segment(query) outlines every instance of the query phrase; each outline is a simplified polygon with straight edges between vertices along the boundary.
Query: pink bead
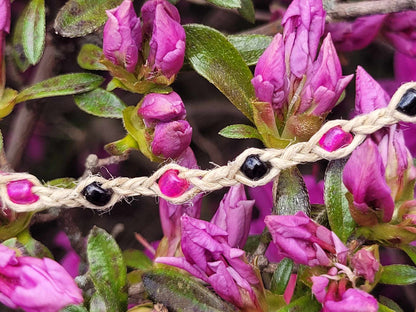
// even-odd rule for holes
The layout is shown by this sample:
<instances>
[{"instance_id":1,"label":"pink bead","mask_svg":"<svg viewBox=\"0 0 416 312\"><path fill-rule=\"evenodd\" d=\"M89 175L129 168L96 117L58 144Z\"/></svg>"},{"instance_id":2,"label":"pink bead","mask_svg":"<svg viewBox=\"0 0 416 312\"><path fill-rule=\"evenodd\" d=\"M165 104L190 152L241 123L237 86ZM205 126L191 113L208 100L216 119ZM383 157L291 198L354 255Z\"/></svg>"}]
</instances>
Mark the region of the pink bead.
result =
<instances>
[{"instance_id":1,"label":"pink bead","mask_svg":"<svg viewBox=\"0 0 416 312\"><path fill-rule=\"evenodd\" d=\"M179 178L178 175L179 171L171 169L165 172L160 178L158 182L159 187L162 193L167 196L172 197L177 197L181 195L187 190L189 186L189 182L187 180Z\"/></svg>"},{"instance_id":2,"label":"pink bead","mask_svg":"<svg viewBox=\"0 0 416 312\"><path fill-rule=\"evenodd\" d=\"M7 192L10 199L13 203L20 204L30 204L36 202L39 198L38 196L32 193L31 189L33 185L34 184L26 179L22 180L12 181L7 184Z\"/></svg>"},{"instance_id":3,"label":"pink bead","mask_svg":"<svg viewBox=\"0 0 416 312\"><path fill-rule=\"evenodd\" d=\"M319 141L319 145L324 149L330 152L334 151L351 143L353 139L353 136L349 133L345 132L339 125L328 130L322 137Z\"/></svg>"}]
</instances>

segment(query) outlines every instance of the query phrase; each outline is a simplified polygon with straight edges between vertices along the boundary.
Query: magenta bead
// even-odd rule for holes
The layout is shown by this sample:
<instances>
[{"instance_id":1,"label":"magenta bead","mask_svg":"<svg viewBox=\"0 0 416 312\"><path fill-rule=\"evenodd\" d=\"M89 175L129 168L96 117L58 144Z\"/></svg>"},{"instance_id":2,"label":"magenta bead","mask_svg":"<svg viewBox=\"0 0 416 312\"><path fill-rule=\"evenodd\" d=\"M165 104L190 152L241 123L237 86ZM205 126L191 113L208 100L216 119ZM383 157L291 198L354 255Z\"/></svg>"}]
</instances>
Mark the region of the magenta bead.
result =
<instances>
[{"instance_id":1,"label":"magenta bead","mask_svg":"<svg viewBox=\"0 0 416 312\"><path fill-rule=\"evenodd\" d=\"M344 131L339 125L328 130L322 137L319 141L319 145L324 149L330 152L334 151L351 143L353 139L353 136L349 133Z\"/></svg>"},{"instance_id":2,"label":"magenta bead","mask_svg":"<svg viewBox=\"0 0 416 312\"><path fill-rule=\"evenodd\" d=\"M30 204L36 202L39 198L38 196L32 193L31 189L33 185L33 183L25 179L23 180L12 181L7 184L7 192L10 199L13 203L20 204Z\"/></svg>"},{"instance_id":3,"label":"magenta bead","mask_svg":"<svg viewBox=\"0 0 416 312\"><path fill-rule=\"evenodd\" d=\"M170 169L165 172L160 178L158 182L159 187L162 193L167 196L172 197L177 197L181 195L187 190L189 186L189 182L187 180L179 178L178 175L179 171L172 169Z\"/></svg>"}]
</instances>

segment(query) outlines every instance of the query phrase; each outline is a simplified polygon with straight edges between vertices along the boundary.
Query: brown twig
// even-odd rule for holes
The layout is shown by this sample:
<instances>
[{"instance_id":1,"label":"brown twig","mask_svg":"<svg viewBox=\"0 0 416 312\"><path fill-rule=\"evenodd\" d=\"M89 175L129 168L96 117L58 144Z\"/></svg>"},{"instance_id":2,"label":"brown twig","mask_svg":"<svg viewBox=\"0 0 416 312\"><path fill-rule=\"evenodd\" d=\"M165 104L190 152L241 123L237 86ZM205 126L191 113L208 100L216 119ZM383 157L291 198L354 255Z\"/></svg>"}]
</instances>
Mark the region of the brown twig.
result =
<instances>
[{"instance_id":1,"label":"brown twig","mask_svg":"<svg viewBox=\"0 0 416 312\"><path fill-rule=\"evenodd\" d=\"M103 159L98 158L98 156L94 154L90 154L87 158L85 163L85 167L86 169L83 176L87 176L91 174L97 174L101 167L104 167L110 165L119 163L128 159L130 153L126 153L128 154L111 156Z\"/></svg>"}]
</instances>

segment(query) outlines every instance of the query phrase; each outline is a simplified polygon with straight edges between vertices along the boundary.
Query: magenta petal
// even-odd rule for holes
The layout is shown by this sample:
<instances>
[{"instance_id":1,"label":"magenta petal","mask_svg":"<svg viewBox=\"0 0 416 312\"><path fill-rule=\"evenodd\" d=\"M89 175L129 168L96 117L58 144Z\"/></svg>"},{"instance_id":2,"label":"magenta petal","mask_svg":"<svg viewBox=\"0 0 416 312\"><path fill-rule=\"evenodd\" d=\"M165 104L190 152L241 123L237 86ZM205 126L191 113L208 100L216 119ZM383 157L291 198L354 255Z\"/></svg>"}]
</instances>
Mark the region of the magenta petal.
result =
<instances>
[{"instance_id":1,"label":"magenta petal","mask_svg":"<svg viewBox=\"0 0 416 312\"><path fill-rule=\"evenodd\" d=\"M10 0L0 0L0 32L4 32L9 33L10 29L10 13L11 15L10 8ZM1 53L0 55L1 57Z\"/></svg>"},{"instance_id":2,"label":"magenta petal","mask_svg":"<svg viewBox=\"0 0 416 312\"><path fill-rule=\"evenodd\" d=\"M329 300L324 303L324 310L328 312L378 312L378 303L376 299L371 295L361 290L353 288L349 288L343 293L341 301L329 301Z\"/></svg>"},{"instance_id":3,"label":"magenta petal","mask_svg":"<svg viewBox=\"0 0 416 312\"><path fill-rule=\"evenodd\" d=\"M412 10L407 11L394 13L388 15L383 25L382 31L384 36L388 39L399 52L406 54L413 57L416 57L416 11Z\"/></svg>"}]
</instances>

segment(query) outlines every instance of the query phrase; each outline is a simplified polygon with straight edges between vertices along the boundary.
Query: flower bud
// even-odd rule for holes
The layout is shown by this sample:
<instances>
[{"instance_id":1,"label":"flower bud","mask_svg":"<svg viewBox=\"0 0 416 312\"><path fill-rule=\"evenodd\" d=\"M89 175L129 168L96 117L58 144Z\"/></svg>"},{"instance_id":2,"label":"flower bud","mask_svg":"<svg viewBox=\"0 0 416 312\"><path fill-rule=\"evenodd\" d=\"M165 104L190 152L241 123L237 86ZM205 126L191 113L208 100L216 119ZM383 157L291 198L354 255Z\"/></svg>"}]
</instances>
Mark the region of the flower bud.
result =
<instances>
[{"instance_id":1,"label":"flower bud","mask_svg":"<svg viewBox=\"0 0 416 312\"><path fill-rule=\"evenodd\" d=\"M357 274L362 276L371 283L375 282L374 281L375 274L378 272L380 264L372 252L364 248L362 248L354 254L353 259L352 257L351 263L354 268L354 270Z\"/></svg>"},{"instance_id":2,"label":"flower bud","mask_svg":"<svg viewBox=\"0 0 416 312\"><path fill-rule=\"evenodd\" d=\"M15 251L3 245L0 245L0 274L2 282L0 288L0 302L13 309L21 309L28 312L49 312L58 311L68 305L81 303L83 300L81 291L66 270L57 263L49 258L17 257Z\"/></svg>"},{"instance_id":3,"label":"flower bud","mask_svg":"<svg viewBox=\"0 0 416 312\"><path fill-rule=\"evenodd\" d=\"M138 112L143 118L146 127L151 127L157 122L168 122L174 120L184 119L186 115L185 107L183 102L179 95L175 92L170 92L172 93L166 94L150 93L145 96L139 109Z\"/></svg>"},{"instance_id":4,"label":"flower bud","mask_svg":"<svg viewBox=\"0 0 416 312\"><path fill-rule=\"evenodd\" d=\"M173 121L166 123L158 123L155 127L154 136L153 140L151 144L152 153L156 155L161 157L174 159L181 155L186 149L190 145L192 136L192 129L188 122L184 120L180 120L178 121Z\"/></svg>"},{"instance_id":5,"label":"flower bud","mask_svg":"<svg viewBox=\"0 0 416 312\"><path fill-rule=\"evenodd\" d=\"M216 213L211 220L211 222L224 230L228 233L228 242L231 247L243 248L246 242L249 233L252 211L255 200L247 200L243 184L237 184L239 185L232 186L222 199Z\"/></svg>"},{"instance_id":6,"label":"flower bud","mask_svg":"<svg viewBox=\"0 0 416 312\"><path fill-rule=\"evenodd\" d=\"M180 23L180 17L176 7L164 0L152 0L145 3L141 10L143 21L143 29L146 36L150 37L149 46L150 48L147 62L152 71L160 72L169 79L178 73L183 64L185 51L185 32Z\"/></svg>"},{"instance_id":7,"label":"flower bud","mask_svg":"<svg viewBox=\"0 0 416 312\"><path fill-rule=\"evenodd\" d=\"M133 3L131 0L124 0L121 5L113 9L106 11L108 19L104 27L103 36L103 52L106 58L116 65L124 66L128 72L134 72L139 58L139 50L141 50L142 35L141 31L140 20L137 16L134 10Z\"/></svg>"}]
</instances>

